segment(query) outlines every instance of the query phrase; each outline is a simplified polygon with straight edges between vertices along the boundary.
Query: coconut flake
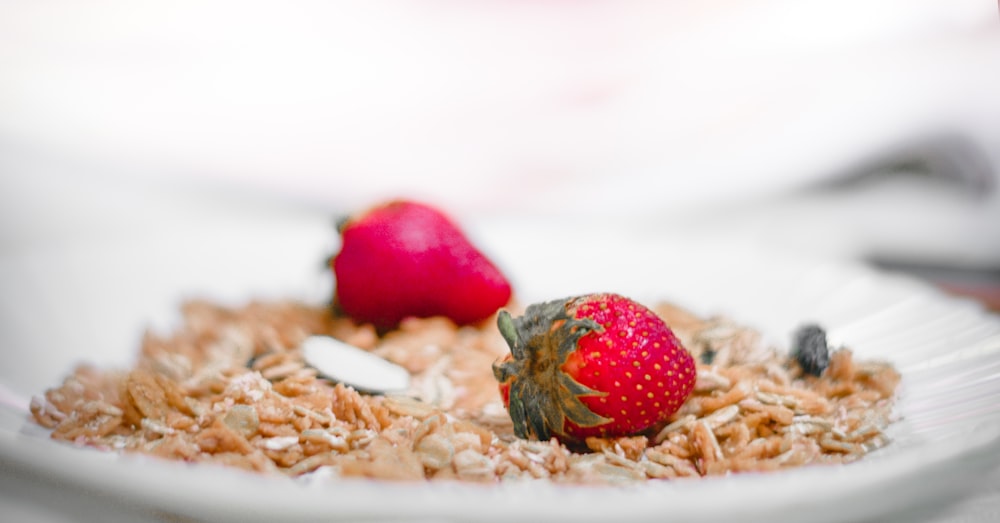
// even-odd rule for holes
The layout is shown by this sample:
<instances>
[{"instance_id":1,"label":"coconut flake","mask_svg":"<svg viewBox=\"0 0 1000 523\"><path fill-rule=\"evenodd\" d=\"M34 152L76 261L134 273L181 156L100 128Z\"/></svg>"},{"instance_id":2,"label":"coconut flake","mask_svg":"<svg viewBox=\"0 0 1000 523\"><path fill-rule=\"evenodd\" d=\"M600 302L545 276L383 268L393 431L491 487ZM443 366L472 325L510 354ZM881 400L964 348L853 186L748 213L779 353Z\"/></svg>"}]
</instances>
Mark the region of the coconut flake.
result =
<instances>
[{"instance_id":1,"label":"coconut flake","mask_svg":"<svg viewBox=\"0 0 1000 523\"><path fill-rule=\"evenodd\" d=\"M311 336L304 341L300 347L304 360L323 376L362 391L376 393L400 392L408 389L410 382L410 374L406 369L365 350L327 336Z\"/></svg>"}]
</instances>

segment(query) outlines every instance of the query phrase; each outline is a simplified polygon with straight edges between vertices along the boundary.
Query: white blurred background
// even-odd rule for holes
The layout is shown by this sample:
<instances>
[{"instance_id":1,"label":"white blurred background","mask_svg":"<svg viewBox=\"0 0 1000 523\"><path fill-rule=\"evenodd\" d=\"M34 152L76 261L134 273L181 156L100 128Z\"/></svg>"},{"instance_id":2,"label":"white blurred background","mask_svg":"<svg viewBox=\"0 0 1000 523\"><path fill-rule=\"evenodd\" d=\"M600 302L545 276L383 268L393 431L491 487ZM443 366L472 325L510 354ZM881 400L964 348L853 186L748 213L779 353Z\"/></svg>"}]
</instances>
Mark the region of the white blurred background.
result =
<instances>
[{"instance_id":1,"label":"white blurred background","mask_svg":"<svg viewBox=\"0 0 1000 523\"><path fill-rule=\"evenodd\" d=\"M433 201L462 216L566 217L647 226L654 231L709 229L853 255L871 252L979 267L1000 266L1000 208L994 187L1000 152L1000 38L997 5L983 0L850 0L841 2L790 0L641 2L525 0L463 2L458 0L305 2L195 1L165 2L10 0L0 3L0 154L3 182L1 244L85 224L94 209L57 181L40 181L43 173L93 177L82 186L181 188L281 199L296 205L347 212L387 196L405 195ZM53 212L70 216L82 204L81 217L47 225ZM887 170L905 175L866 177Z\"/></svg>"},{"instance_id":2,"label":"white blurred background","mask_svg":"<svg viewBox=\"0 0 1000 523\"><path fill-rule=\"evenodd\" d=\"M465 2L453 0L127 2L123 1L7 0L0 10L0 253L54 240L121 234L141 236L154 224L196 215L194 201L341 215L390 196L409 196L437 204L466 222L556 223L613 236L624 231L666 241L678 236L786 248L924 272L996 301L1000 280L1000 95L1000 15L996 4L980 0L902 0L862 1L771 0L700 2L518 0Z\"/></svg>"}]
</instances>

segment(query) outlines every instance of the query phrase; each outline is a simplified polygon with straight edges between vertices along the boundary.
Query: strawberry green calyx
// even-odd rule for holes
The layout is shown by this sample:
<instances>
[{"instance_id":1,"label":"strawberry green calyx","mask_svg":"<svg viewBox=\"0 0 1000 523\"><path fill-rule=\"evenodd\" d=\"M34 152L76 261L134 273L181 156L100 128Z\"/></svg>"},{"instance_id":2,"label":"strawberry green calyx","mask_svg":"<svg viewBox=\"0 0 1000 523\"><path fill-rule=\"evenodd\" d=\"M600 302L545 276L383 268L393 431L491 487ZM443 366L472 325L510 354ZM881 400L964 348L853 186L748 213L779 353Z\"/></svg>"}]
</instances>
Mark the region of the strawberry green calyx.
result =
<instances>
[{"instance_id":1,"label":"strawberry green calyx","mask_svg":"<svg viewBox=\"0 0 1000 523\"><path fill-rule=\"evenodd\" d=\"M547 440L554 435L564 435L564 424L568 421L580 427L591 427L605 424L611 420L595 413L581 401L581 397L606 395L580 383L562 369L570 355L577 350L580 338L592 332L604 330L599 323L587 318L573 318L566 311L571 299L562 299L528 306L523 316L514 319L507 311L499 311L497 321L498 329L510 348L511 357L493 364L493 374L501 384L509 384L509 411L517 437Z\"/></svg>"}]
</instances>

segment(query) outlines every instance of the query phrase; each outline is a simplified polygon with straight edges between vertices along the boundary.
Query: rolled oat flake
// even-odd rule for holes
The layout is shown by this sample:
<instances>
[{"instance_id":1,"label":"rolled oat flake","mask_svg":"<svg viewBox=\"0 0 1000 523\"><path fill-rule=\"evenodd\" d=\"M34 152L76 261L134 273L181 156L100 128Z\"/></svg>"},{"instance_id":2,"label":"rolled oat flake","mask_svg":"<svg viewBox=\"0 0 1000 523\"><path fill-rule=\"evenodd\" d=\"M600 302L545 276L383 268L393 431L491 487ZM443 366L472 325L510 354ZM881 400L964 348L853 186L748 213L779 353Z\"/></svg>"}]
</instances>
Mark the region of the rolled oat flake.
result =
<instances>
[{"instance_id":1,"label":"rolled oat flake","mask_svg":"<svg viewBox=\"0 0 1000 523\"><path fill-rule=\"evenodd\" d=\"M380 394L405 391L409 387L410 375L406 369L372 353L328 336L311 336L301 343L300 349L307 364L316 369L322 376L352 387L359 391Z\"/></svg>"}]
</instances>

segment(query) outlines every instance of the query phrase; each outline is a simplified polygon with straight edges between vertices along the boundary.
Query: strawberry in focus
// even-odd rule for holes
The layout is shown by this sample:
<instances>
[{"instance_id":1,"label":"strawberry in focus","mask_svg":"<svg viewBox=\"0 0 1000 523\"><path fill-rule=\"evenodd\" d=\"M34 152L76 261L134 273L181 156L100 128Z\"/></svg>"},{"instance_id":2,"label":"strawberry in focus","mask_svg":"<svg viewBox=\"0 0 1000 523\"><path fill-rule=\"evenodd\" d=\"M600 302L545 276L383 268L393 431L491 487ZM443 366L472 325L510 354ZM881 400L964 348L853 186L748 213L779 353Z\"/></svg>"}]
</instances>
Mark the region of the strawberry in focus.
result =
<instances>
[{"instance_id":1,"label":"strawberry in focus","mask_svg":"<svg viewBox=\"0 0 1000 523\"><path fill-rule=\"evenodd\" d=\"M358 321L370 323L383 330L391 328L407 317L426 317L443 315L459 325L474 323L488 318L511 299L511 287L507 279L489 259L472 244L452 220L435 208L414 201L396 200L375 207L342 223L341 228L341 249L330 262L336 279L335 304L347 315Z\"/></svg>"},{"instance_id":2,"label":"strawberry in focus","mask_svg":"<svg viewBox=\"0 0 1000 523\"><path fill-rule=\"evenodd\" d=\"M513 318L505 310L498 314L498 327L512 352L493 366L503 402L509 411L517 437L547 440L553 436L566 443L582 442L586 437L617 437L642 433L667 421L684 403L694 388L696 373L694 360L663 320L643 305L616 294L594 294L530 305L521 317Z\"/></svg>"}]
</instances>

